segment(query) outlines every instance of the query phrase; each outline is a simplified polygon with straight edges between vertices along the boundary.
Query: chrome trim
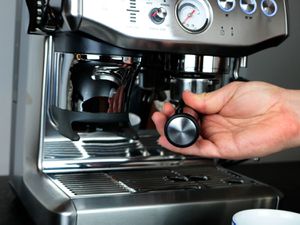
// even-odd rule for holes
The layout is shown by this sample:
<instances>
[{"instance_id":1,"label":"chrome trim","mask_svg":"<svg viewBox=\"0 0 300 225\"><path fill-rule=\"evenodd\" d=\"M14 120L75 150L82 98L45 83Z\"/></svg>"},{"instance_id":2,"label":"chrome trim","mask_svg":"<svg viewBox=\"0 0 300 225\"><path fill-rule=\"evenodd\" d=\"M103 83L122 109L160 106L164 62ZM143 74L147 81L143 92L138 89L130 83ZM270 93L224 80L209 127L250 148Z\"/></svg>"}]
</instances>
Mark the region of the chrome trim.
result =
<instances>
[{"instance_id":1,"label":"chrome trim","mask_svg":"<svg viewBox=\"0 0 300 225\"><path fill-rule=\"evenodd\" d=\"M43 169L43 155L45 131L46 127L47 115L49 115L49 111L47 107L48 106L47 101L48 101L49 91L47 87L49 84L52 71L53 61L52 55L53 49L54 49L52 36L50 36L45 39L44 44L44 50L45 48L44 55L43 75L42 94L41 111L40 126L40 130L38 158L38 169L41 170Z\"/></svg>"},{"instance_id":2,"label":"chrome trim","mask_svg":"<svg viewBox=\"0 0 300 225\"><path fill-rule=\"evenodd\" d=\"M288 34L289 34L289 28L288 17L287 13L284 14L285 28L285 33ZM287 2L285 1L283 1L283 9L286 13L288 9L287 8Z\"/></svg>"},{"instance_id":3,"label":"chrome trim","mask_svg":"<svg viewBox=\"0 0 300 225\"><path fill-rule=\"evenodd\" d=\"M48 96L49 100L49 104L48 104L50 119L54 121L50 107L51 105L60 106L61 109L66 109L70 111L71 107L68 103L69 93L69 82L70 74L69 70L72 64L75 57L74 54L66 53L63 54L55 51L54 56L55 60L54 64L54 68L52 74L49 78L50 81L48 86L49 92L52 93Z\"/></svg>"},{"instance_id":4,"label":"chrome trim","mask_svg":"<svg viewBox=\"0 0 300 225\"><path fill-rule=\"evenodd\" d=\"M75 161L77 160L64 161L48 162L44 162L44 167L43 172L47 174L52 173L68 173L81 172L104 171L109 171L122 170L147 168L148 169L170 168L174 167L175 168L180 166L184 166L203 165L204 162L201 161L201 159L189 160L177 159L179 160L167 160L163 161L160 157L149 157L147 162L147 158L141 159L137 159L136 161L132 161L125 159L120 158L120 159L116 158L111 160L111 163L108 159L104 160L99 159L91 160L81 160ZM86 165L85 167L80 165ZM103 167L99 167L100 164Z\"/></svg>"},{"instance_id":5,"label":"chrome trim","mask_svg":"<svg viewBox=\"0 0 300 225\"><path fill-rule=\"evenodd\" d=\"M170 97L172 102L179 102L181 98L183 91L187 90L198 94L211 91L212 90L216 89L216 88L220 83L219 79L217 78L213 78L209 79L201 78L179 77L177 78L172 78L170 82Z\"/></svg>"},{"instance_id":6,"label":"chrome trim","mask_svg":"<svg viewBox=\"0 0 300 225\"><path fill-rule=\"evenodd\" d=\"M247 68L248 61L248 57L246 55L245 57L241 57L240 60L240 67L243 68Z\"/></svg>"},{"instance_id":7,"label":"chrome trim","mask_svg":"<svg viewBox=\"0 0 300 225\"><path fill-rule=\"evenodd\" d=\"M62 15L64 19L65 20L69 22L66 24L63 25L68 27L64 28L74 30L78 29L82 19L83 9L83 0L65 0L63 6L63 11Z\"/></svg>"},{"instance_id":8,"label":"chrome trim","mask_svg":"<svg viewBox=\"0 0 300 225\"><path fill-rule=\"evenodd\" d=\"M68 99L70 95L69 90L69 86L70 74L69 70L72 64L73 64L74 56L73 54L63 54L55 53L55 58L58 58L59 62L58 64L58 68L55 69L54 72L56 76L55 77L57 80L53 82L53 87L51 87L56 91L53 93L53 97L56 101L51 104L60 106L61 109L66 109L70 111L71 107L68 103ZM60 71L62 75L60 77ZM59 89L55 90L57 88Z\"/></svg>"},{"instance_id":9,"label":"chrome trim","mask_svg":"<svg viewBox=\"0 0 300 225\"><path fill-rule=\"evenodd\" d=\"M210 74L227 74L230 70L230 58L228 57L220 57L205 55L196 55L186 54L179 62L178 68L179 72L184 73L192 73L201 74L205 73Z\"/></svg>"}]
</instances>

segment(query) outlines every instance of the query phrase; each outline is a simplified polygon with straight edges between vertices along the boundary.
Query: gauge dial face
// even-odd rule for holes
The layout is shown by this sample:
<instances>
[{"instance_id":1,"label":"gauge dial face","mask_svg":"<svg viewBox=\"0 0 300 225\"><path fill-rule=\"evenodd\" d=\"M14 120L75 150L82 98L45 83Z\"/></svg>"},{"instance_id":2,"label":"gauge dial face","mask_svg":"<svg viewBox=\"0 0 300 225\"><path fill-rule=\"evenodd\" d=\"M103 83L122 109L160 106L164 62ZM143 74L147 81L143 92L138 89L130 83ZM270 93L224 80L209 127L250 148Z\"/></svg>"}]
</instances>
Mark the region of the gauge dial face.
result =
<instances>
[{"instance_id":1,"label":"gauge dial face","mask_svg":"<svg viewBox=\"0 0 300 225\"><path fill-rule=\"evenodd\" d=\"M177 3L176 11L177 19L179 23L183 29L190 33L199 33L204 31L209 25L211 21L212 17L211 8L209 4L206 0L182 0Z\"/></svg>"}]
</instances>

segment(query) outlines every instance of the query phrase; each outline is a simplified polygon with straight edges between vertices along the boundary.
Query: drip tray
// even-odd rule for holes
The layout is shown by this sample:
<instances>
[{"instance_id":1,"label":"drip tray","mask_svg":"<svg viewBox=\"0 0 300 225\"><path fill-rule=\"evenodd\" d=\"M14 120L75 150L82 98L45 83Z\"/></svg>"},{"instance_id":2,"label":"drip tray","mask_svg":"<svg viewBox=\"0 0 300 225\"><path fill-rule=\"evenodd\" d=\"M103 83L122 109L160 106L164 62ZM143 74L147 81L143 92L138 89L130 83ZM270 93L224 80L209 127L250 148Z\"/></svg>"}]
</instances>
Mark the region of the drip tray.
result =
<instances>
[{"instance_id":1,"label":"drip tray","mask_svg":"<svg viewBox=\"0 0 300 225\"><path fill-rule=\"evenodd\" d=\"M100 168L140 168L141 166L151 168L157 168L168 167L182 163L186 159L193 161L195 157L188 157L175 153L163 148L156 143L157 135L148 132L138 134L140 135L138 140L131 140L108 133L101 132L94 134L85 135L78 141L72 141L59 137L47 138L43 144L43 158L42 162L43 172L51 174L55 173L74 172L82 172L82 170L97 170Z\"/></svg>"},{"instance_id":2,"label":"drip tray","mask_svg":"<svg viewBox=\"0 0 300 225\"><path fill-rule=\"evenodd\" d=\"M106 195L125 194L151 192L156 191L179 190L194 189L192 190L210 189L253 184L255 181L241 176L231 171L222 168L210 166L205 167L192 167L173 169L142 170L99 172L65 173L57 174L49 174L50 177L56 185L62 189L65 193L74 198L77 197L89 195Z\"/></svg>"}]
</instances>

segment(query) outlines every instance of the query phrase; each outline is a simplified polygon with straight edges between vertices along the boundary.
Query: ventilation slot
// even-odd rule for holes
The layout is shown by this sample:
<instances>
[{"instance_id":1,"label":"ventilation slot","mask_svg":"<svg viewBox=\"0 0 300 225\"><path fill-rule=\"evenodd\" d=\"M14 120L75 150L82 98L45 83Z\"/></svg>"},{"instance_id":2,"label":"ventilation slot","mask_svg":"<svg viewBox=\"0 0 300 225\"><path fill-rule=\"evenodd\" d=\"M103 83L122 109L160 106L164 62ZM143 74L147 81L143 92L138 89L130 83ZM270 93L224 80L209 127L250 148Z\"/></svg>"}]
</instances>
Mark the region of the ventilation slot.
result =
<instances>
[{"instance_id":1,"label":"ventilation slot","mask_svg":"<svg viewBox=\"0 0 300 225\"><path fill-rule=\"evenodd\" d=\"M57 141L53 142L45 142L44 145L44 158L47 159L54 159L59 158L63 159L68 158L77 158L82 157L82 154L78 151L76 147L72 142L68 141Z\"/></svg>"},{"instance_id":2,"label":"ventilation slot","mask_svg":"<svg viewBox=\"0 0 300 225\"><path fill-rule=\"evenodd\" d=\"M139 143L135 142L131 143L113 144L108 144L102 143L98 142L100 143L88 144L83 145L83 147L87 153L90 157L127 157L132 156L141 155L140 151L139 150Z\"/></svg>"},{"instance_id":3,"label":"ventilation slot","mask_svg":"<svg viewBox=\"0 0 300 225\"><path fill-rule=\"evenodd\" d=\"M114 180L105 173L74 173L70 174L55 174L49 175L55 183L69 194L74 196L81 195L102 195L124 193L129 193L134 190L129 190L126 186Z\"/></svg>"}]
</instances>

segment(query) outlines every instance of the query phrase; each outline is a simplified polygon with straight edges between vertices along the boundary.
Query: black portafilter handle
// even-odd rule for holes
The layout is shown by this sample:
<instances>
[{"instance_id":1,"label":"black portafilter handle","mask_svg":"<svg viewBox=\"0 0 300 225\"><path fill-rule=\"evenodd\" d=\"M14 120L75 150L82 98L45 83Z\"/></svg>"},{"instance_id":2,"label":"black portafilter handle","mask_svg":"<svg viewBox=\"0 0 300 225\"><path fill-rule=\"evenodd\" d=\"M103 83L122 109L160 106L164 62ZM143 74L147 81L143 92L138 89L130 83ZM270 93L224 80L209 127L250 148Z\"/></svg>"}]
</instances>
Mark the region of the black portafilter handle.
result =
<instances>
[{"instance_id":1,"label":"black portafilter handle","mask_svg":"<svg viewBox=\"0 0 300 225\"><path fill-rule=\"evenodd\" d=\"M200 134L200 128L199 124L196 119L192 116L188 114L183 112L183 109L185 105L183 101L181 99L174 115L169 118L166 123L164 128L164 132L167 139L171 144L177 147L182 148L188 147L194 144L198 138Z\"/></svg>"}]
</instances>

